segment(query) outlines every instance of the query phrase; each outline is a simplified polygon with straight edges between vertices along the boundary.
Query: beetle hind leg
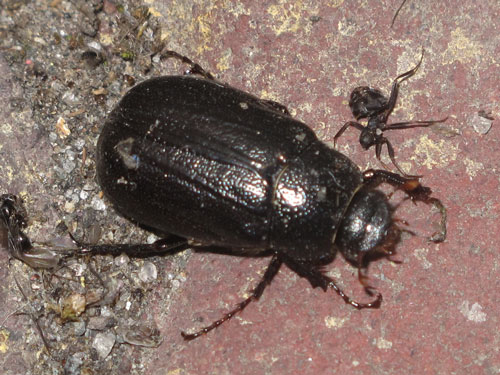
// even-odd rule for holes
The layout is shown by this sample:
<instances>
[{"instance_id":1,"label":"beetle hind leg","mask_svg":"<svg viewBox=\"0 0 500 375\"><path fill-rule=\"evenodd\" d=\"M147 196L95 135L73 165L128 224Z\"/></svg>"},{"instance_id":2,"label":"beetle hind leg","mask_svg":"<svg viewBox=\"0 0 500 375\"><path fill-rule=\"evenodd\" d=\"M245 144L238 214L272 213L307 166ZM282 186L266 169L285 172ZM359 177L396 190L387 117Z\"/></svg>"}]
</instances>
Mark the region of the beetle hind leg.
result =
<instances>
[{"instance_id":1,"label":"beetle hind leg","mask_svg":"<svg viewBox=\"0 0 500 375\"><path fill-rule=\"evenodd\" d=\"M145 257L155 255L175 254L191 247L188 241L184 238L172 235L149 244L114 244L92 245L79 242L70 234L73 241L78 248L78 253L67 254L70 257L76 255L110 255L117 256L123 253L135 257Z\"/></svg>"},{"instance_id":2,"label":"beetle hind leg","mask_svg":"<svg viewBox=\"0 0 500 375\"><path fill-rule=\"evenodd\" d=\"M233 317L238 313L244 310L247 305L251 302L260 298L266 288L271 282L279 270L279 269L283 262L275 253L272 258L261 280L257 286L252 292L250 296L238 304L234 309L227 313L220 319L194 333L190 333L180 332L183 338L188 341L192 340L208 333Z\"/></svg>"}]
</instances>

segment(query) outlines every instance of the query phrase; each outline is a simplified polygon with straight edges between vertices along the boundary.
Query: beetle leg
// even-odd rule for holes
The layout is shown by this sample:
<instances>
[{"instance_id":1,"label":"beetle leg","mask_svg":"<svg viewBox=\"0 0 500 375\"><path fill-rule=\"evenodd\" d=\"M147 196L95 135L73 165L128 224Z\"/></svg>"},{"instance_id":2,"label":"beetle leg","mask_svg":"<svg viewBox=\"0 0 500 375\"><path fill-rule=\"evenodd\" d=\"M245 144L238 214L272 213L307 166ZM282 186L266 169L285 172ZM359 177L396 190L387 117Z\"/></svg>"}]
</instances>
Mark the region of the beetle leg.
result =
<instances>
[{"instance_id":1,"label":"beetle leg","mask_svg":"<svg viewBox=\"0 0 500 375\"><path fill-rule=\"evenodd\" d=\"M416 66L412 69L396 77L393 83L389 100L387 106L387 108L384 113L382 117L382 123L386 122L390 114L394 108L396 103L399 90L399 87L401 83L415 74L419 68L423 60L424 54L424 50L422 47L422 52L420 60Z\"/></svg>"},{"instance_id":2,"label":"beetle leg","mask_svg":"<svg viewBox=\"0 0 500 375\"><path fill-rule=\"evenodd\" d=\"M360 123L353 121L348 121L350 122L346 122L342 127L336 134L334 137L334 148L336 148L338 138L344 133L347 128L352 127L356 128L357 130L361 131L365 128Z\"/></svg>"},{"instance_id":3,"label":"beetle leg","mask_svg":"<svg viewBox=\"0 0 500 375\"><path fill-rule=\"evenodd\" d=\"M420 201L432 205L438 209L441 215L440 225L440 229L428 238L431 242L443 242L446 238L446 233L447 213L446 209L440 200L431 196L432 190L428 187L422 186L417 178L412 178L411 176L405 177L398 174L382 170L375 170L371 169L363 172L364 179L366 184L372 184L377 185L384 182L388 183L395 187L404 191L413 202Z\"/></svg>"},{"instance_id":4,"label":"beetle leg","mask_svg":"<svg viewBox=\"0 0 500 375\"><path fill-rule=\"evenodd\" d=\"M264 290L271 282L279 270L279 269L283 262L275 253L272 258L261 280L257 286L252 292L250 296L238 304L234 309L227 313L220 319L214 322L208 326L194 333L188 334L190 333L181 332L182 337L186 340L189 341L199 337L207 333L216 328L226 321L230 319L235 315L243 310L251 302L260 298Z\"/></svg>"},{"instance_id":5,"label":"beetle leg","mask_svg":"<svg viewBox=\"0 0 500 375\"><path fill-rule=\"evenodd\" d=\"M150 244L114 244L92 245L81 243L74 239L74 237L70 234L71 237L78 249L78 254L72 254L67 256L82 255L110 255L117 256L123 253L135 257L142 257L167 253L174 254L184 250L190 247L188 241L184 238L173 235L163 239L158 240Z\"/></svg>"},{"instance_id":6,"label":"beetle leg","mask_svg":"<svg viewBox=\"0 0 500 375\"><path fill-rule=\"evenodd\" d=\"M363 287L365 291L369 296L373 296L376 289L370 285L369 280L369 278L366 272L367 267L363 267L364 263L363 262L364 253L359 251L358 256L358 280ZM365 270L365 272L362 271Z\"/></svg>"},{"instance_id":7,"label":"beetle leg","mask_svg":"<svg viewBox=\"0 0 500 375\"><path fill-rule=\"evenodd\" d=\"M372 302L366 303L360 303L352 299L343 292L336 284L332 279L325 275L323 276L328 283L328 287L334 289L337 294L344 300L346 304L349 304L357 309L370 308L379 308L383 299L381 294L378 292L375 293L376 297ZM373 295L373 291L364 287L368 294Z\"/></svg>"},{"instance_id":8,"label":"beetle leg","mask_svg":"<svg viewBox=\"0 0 500 375\"><path fill-rule=\"evenodd\" d=\"M362 268L360 264L358 267L358 280L359 282L363 287L367 295L372 296L376 293L376 289L372 286L371 286L369 282L369 278L365 272L363 272L363 266Z\"/></svg>"},{"instance_id":9,"label":"beetle leg","mask_svg":"<svg viewBox=\"0 0 500 375\"><path fill-rule=\"evenodd\" d=\"M420 184L419 180L418 178L406 177L399 174L383 170L377 170L369 169L363 173L364 181L367 184L379 185L384 182L388 183L393 186L406 192L412 201L422 201L426 203L433 198L431 198L431 189Z\"/></svg>"},{"instance_id":10,"label":"beetle leg","mask_svg":"<svg viewBox=\"0 0 500 375\"><path fill-rule=\"evenodd\" d=\"M185 72L186 75L194 74L198 74L207 79L211 80L215 80L213 75L198 64L194 62L189 58L176 52L176 51L164 49L160 54L160 58L168 58L172 57L178 59L184 63L191 65L190 69Z\"/></svg>"},{"instance_id":11,"label":"beetle leg","mask_svg":"<svg viewBox=\"0 0 500 375\"><path fill-rule=\"evenodd\" d=\"M344 301L346 303L358 309L369 308L376 308L380 307L382 300L382 296L379 292L374 292L374 289L365 285L365 291L370 295L376 295L376 298L372 302L366 303L360 303L352 299L347 295L343 291L335 282L334 280L317 269L310 265L295 261L287 256L284 263L302 277L306 278L310 282L313 287L319 286L325 291L329 288L333 289Z\"/></svg>"}]
</instances>

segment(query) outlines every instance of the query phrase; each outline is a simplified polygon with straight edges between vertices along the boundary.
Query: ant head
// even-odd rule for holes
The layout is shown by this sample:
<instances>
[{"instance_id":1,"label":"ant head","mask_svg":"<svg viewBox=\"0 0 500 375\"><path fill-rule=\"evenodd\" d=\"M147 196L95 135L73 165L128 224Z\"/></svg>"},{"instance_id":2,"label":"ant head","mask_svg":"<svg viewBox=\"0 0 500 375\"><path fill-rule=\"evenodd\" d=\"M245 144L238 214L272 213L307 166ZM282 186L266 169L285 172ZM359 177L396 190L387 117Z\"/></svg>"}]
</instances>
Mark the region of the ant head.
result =
<instances>
[{"instance_id":1,"label":"ant head","mask_svg":"<svg viewBox=\"0 0 500 375\"><path fill-rule=\"evenodd\" d=\"M381 116L374 116L369 118L367 125L361 132L360 136L359 141L364 150L366 150L372 146L376 144L380 144L383 131L381 128L384 123L384 119L381 118Z\"/></svg>"},{"instance_id":2,"label":"ant head","mask_svg":"<svg viewBox=\"0 0 500 375\"><path fill-rule=\"evenodd\" d=\"M349 105L354 117L358 120L364 118L370 118L376 116L388 108L388 99L379 90L365 86L354 88L351 94Z\"/></svg>"},{"instance_id":3,"label":"ant head","mask_svg":"<svg viewBox=\"0 0 500 375\"><path fill-rule=\"evenodd\" d=\"M366 150L377 143L377 139L376 130L368 127L364 127L360 134L359 141L364 150Z\"/></svg>"}]
</instances>

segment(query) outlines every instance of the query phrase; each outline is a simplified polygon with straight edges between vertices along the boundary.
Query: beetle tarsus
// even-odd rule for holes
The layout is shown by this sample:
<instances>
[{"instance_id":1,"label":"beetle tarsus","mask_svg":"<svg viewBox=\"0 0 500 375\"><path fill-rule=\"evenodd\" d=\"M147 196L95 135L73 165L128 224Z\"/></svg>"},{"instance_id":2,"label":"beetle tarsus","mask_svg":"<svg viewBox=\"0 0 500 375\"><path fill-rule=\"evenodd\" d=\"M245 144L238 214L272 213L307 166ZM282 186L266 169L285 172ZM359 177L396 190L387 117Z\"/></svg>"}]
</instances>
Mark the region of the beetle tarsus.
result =
<instances>
[{"instance_id":1,"label":"beetle tarsus","mask_svg":"<svg viewBox=\"0 0 500 375\"><path fill-rule=\"evenodd\" d=\"M350 305L359 310L367 308L379 308L383 299L382 294L378 292L374 292L375 289L371 287L365 287L365 292L371 296L376 295L375 299L371 302L367 303L360 303L352 299L342 291L334 281L325 276L325 278L329 279L327 286L332 289L343 299L345 303Z\"/></svg>"}]
</instances>

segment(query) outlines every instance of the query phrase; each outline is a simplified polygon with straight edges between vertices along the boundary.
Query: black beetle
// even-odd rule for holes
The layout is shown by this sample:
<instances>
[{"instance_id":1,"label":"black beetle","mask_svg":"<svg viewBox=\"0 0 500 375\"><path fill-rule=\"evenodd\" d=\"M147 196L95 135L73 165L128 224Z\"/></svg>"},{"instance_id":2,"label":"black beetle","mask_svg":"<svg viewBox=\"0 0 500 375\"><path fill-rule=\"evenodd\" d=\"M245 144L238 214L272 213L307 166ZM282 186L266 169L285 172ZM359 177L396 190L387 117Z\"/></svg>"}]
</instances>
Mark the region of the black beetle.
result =
<instances>
[{"instance_id":1,"label":"black beetle","mask_svg":"<svg viewBox=\"0 0 500 375\"><path fill-rule=\"evenodd\" d=\"M163 56L179 58L191 65L190 75L153 78L136 85L122 99L107 119L97 144L97 178L107 198L119 212L136 222L174 236L150 245L81 246L84 253L115 252L125 251L138 254L154 251L176 251L192 245L221 247L236 253L254 255L269 251L273 256L263 278L251 295L223 318L194 334L182 334L187 339L193 339L215 328L241 310L252 300L259 297L284 263L301 276L307 278L314 287L332 288L356 308L378 307L381 301L380 293L371 303L360 304L347 297L319 267L333 260L337 248L347 260L362 267L365 255L383 251L390 253L401 231L393 220L393 209L385 194L374 188L381 183L387 182L405 191L411 199L436 204L442 209L444 226L444 208L418 180L382 170L370 170L362 173L356 165L344 155L320 142L310 128L291 117L285 107L275 102L263 100L219 82L190 59L168 50ZM369 294L373 296L373 290L360 274L360 280Z\"/></svg>"}]
</instances>

